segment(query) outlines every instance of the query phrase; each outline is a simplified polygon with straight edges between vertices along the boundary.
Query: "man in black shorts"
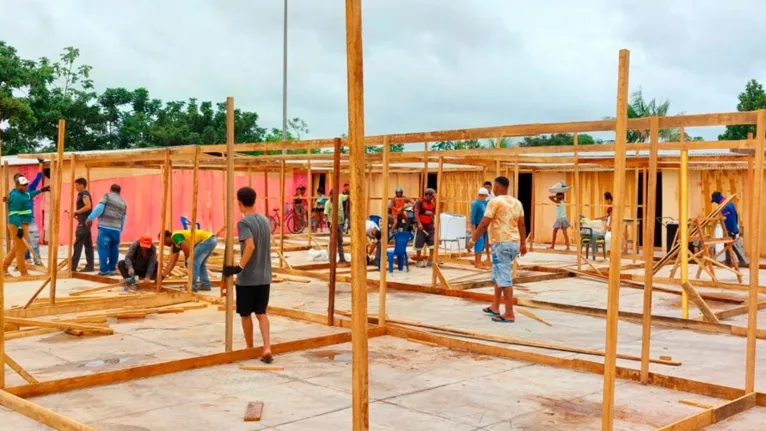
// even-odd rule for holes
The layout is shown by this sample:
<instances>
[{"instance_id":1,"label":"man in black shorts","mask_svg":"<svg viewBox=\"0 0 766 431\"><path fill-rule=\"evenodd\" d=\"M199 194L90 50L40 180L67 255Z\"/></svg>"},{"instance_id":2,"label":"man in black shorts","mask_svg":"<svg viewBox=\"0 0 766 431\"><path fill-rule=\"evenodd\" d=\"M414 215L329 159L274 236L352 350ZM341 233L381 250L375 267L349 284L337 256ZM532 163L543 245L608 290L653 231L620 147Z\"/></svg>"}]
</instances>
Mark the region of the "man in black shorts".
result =
<instances>
[{"instance_id":1,"label":"man in black shorts","mask_svg":"<svg viewBox=\"0 0 766 431\"><path fill-rule=\"evenodd\" d=\"M416 262L417 267L421 267L431 266L433 254L434 238L434 219L436 215L435 194L435 189L429 188L424 191L423 198L417 201L414 207L414 211L417 223L417 230L415 240L414 248L416 252ZM427 246L428 248L428 254L424 261L421 251Z\"/></svg>"},{"instance_id":2,"label":"man in black shorts","mask_svg":"<svg viewBox=\"0 0 766 431\"><path fill-rule=\"evenodd\" d=\"M241 257L238 265L223 267L224 278L236 274L236 302L237 312L241 317L243 331L248 349L253 347L253 327L252 314L255 313L263 340L263 351L261 361L271 363L272 359L269 335L270 325L266 312L268 307L271 276L270 225L268 219L262 215L256 213L254 207L257 193L250 187L241 187L237 193L237 199L243 218L237 222L237 227L241 250Z\"/></svg>"}]
</instances>

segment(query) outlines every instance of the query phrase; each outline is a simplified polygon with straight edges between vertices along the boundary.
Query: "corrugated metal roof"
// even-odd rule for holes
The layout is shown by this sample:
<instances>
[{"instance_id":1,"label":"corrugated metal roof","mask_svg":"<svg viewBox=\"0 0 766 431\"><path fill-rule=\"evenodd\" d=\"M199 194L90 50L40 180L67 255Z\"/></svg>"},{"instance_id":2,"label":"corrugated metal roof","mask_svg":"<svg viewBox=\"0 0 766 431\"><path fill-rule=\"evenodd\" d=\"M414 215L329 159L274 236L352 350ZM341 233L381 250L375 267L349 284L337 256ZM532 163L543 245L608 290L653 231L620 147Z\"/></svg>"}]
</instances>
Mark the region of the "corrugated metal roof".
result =
<instances>
[{"instance_id":1,"label":"corrugated metal roof","mask_svg":"<svg viewBox=\"0 0 766 431\"><path fill-rule=\"evenodd\" d=\"M689 150L689 156L706 157L735 156L741 156L744 154L725 149L720 150ZM561 153L534 153L520 154L521 157L548 158L570 158L574 157L574 152L565 152ZM579 154L579 159L592 158L610 158L615 156L613 151L597 151L593 152L584 152ZM658 157L680 157L680 150L658 150ZM648 157L650 151L644 150L638 151L638 156L635 155L636 151L628 150L627 157Z\"/></svg>"},{"instance_id":2,"label":"corrugated metal roof","mask_svg":"<svg viewBox=\"0 0 766 431\"><path fill-rule=\"evenodd\" d=\"M33 165L37 165L39 161L32 159L23 159L18 157L14 155L8 156L2 156L2 162L5 163L7 162L9 166L18 166Z\"/></svg>"}]
</instances>

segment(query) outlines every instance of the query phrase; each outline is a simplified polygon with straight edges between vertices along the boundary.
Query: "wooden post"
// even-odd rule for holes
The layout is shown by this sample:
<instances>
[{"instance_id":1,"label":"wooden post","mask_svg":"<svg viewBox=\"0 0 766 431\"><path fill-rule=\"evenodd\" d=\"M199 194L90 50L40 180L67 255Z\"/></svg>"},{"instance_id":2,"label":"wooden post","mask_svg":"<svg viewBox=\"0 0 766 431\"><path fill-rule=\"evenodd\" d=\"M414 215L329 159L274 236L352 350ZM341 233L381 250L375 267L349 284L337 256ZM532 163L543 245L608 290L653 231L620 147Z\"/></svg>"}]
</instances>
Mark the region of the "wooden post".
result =
<instances>
[{"instance_id":1,"label":"wooden post","mask_svg":"<svg viewBox=\"0 0 766 431\"><path fill-rule=\"evenodd\" d=\"M352 296L351 300L352 324L352 399L353 431L369 430L368 348L367 283L365 252L365 216L363 203L365 198L364 180L365 152L364 97L363 72L362 14L361 0L346 0L346 42L347 64L348 106L348 124L349 162L351 194L361 205L351 205L351 252Z\"/></svg>"},{"instance_id":2,"label":"wooden post","mask_svg":"<svg viewBox=\"0 0 766 431\"><path fill-rule=\"evenodd\" d=\"M366 208L365 213L369 215L370 213L371 215L371 199L372 193L371 195L372 187L371 189L372 181L373 166L371 163L368 172L368 177L366 191L367 191Z\"/></svg>"},{"instance_id":3,"label":"wooden post","mask_svg":"<svg viewBox=\"0 0 766 431\"><path fill-rule=\"evenodd\" d=\"M165 234L165 230L168 229L168 206L173 204L170 202L169 195L170 173L172 168L170 158L170 149L166 149L163 169L162 174L163 189L162 190L163 195L162 199L160 230L158 249L158 274L156 286L157 293L161 291L162 281L161 277L159 275L164 269L165 261L164 263Z\"/></svg>"},{"instance_id":4,"label":"wooden post","mask_svg":"<svg viewBox=\"0 0 766 431\"><path fill-rule=\"evenodd\" d=\"M286 263L284 260L284 243L286 218L285 203L285 160L281 160L280 163L279 191L280 219L280 239L279 243L280 261L280 267L283 267Z\"/></svg>"},{"instance_id":5,"label":"wooden post","mask_svg":"<svg viewBox=\"0 0 766 431\"><path fill-rule=\"evenodd\" d=\"M5 311L4 294L5 271L0 271L0 359L5 357L5 318L4 309ZM0 230L0 234L8 239L7 226L8 222L7 205L0 205L0 224L5 227ZM5 389L5 365L3 361L0 367L0 389ZM7 185L4 181L0 186L0 196L5 197L8 190ZM0 164L7 173L5 167L7 162L3 164L2 157L2 140L0 135ZM5 252L0 241L0 262L4 262Z\"/></svg>"},{"instance_id":6,"label":"wooden post","mask_svg":"<svg viewBox=\"0 0 766 431\"><path fill-rule=\"evenodd\" d=\"M610 264L608 288L604 378L602 410L602 430L609 431L613 430L614 396L616 373L616 356L618 336L619 293L620 287L621 247L623 232L625 193L619 191L625 191L625 178L627 122L628 84L630 52L623 48L619 54L619 63L615 133L615 157L613 190L617 191L613 208L612 225L612 246L610 252Z\"/></svg>"},{"instance_id":7,"label":"wooden post","mask_svg":"<svg viewBox=\"0 0 766 431\"><path fill-rule=\"evenodd\" d=\"M58 270L59 229L60 225L61 199L61 195L63 176L63 156L65 144L66 120L59 120L58 126L57 161L55 187L56 192L51 194L55 209L51 212L52 220L51 241L49 241L49 253L52 257L52 263L49 267L50 275L50 291L49 295L51 305L55 305Z\"/></svg>"},{"instance_id":8,"label":"wooden post","mask_svg":"<svg viewBox=\"0 0 766 431\"><path fill-rule=\"evenodd\" d=\"M520 169L518 160L514 164L514 175L513 196L518 200L519 192L519 173ZM517 277L518 267L518 259L514 259L512 263L512 277L515 278ZM489 245L488 242L485 246L488 251L489 249ZM520 241L525 241L525 238L521 238ZM501 139L499 139L498 142L499 143Z\"/></svg>"},{"instance_id":9,"label":"wooden post","mask_svg":"<svg viewBox=\"0 0 766 431\"><path fill-rule=\"evenodd\" d=\"M247 176L248 174L248 187L252 188L253 187L252 176L252 166L248 165Z\"/></svg>"},{"instance_id":10,"label":"wooden post","mask_svg":"<svg viewBox=\"0 0 766 431\"><path fill-rule=\"evenodd\" d=\"M424 164L422 176L422 187L421 191L420 196L423 196L424 192L427 187L427 182L428 174L429 146L428 142L424 142L424 149L425 155L424 160Z\"/></svg>"},{"instance_id":11,"label":"wooden post","mask_svg":"<svg viewBox=\"0 0 766 431\"><path fill-rule=\"evenodd\" d=\"M636 264L638 252L638 224L639 220L638 205L638 201L639 171L637 167L634 171L634 189L633 204L631 210L631 218L633 219L633 223L631 235L633 241L633 245L632 262Z\"/></svg>"},{"instance_id":12,"label":"wooden post","mask_svg":"<svg viewBox=\"0 0 766 431\"><path fill-rule=\"evenodd\" d=\"M578 134L574 133L573 138L574 160L573 183L574 190L572 194L574 199L574 205L575 213L573 217L574 244L577 255L577 266L578 272L582 270L582 252L580 233L581 228L580 223L580 219L582 200L582 194L580 189L579 176L579 141Z\"/></svg>"},{"instance_id":13,"label":"wooden post","mask_svg":"<svg viewBox=\"0 0 766 431\"><path fill-rule=\"evenodd\" d=\"M174 194L173 190L174 176L173 170L171 164L171 168L168 174L169 176L169 201L170 205L168 209L168 229L172 232L174 223L173 212Z\"/></svg>"},{"instance_id":14,"label":"wooden post","mask_svg":"<svg viewBox=\"0 0 766 431\"><path fill-rule=\"evenodd\" d=\"M72 278L72 273L77 269L72 267L72 260L74 237L74 229L75 217L74 217L76 197L75 187L76 163L76 158L74 154L72 154L70 160L70 203L68 215L69 216L68 225L69 223L68 240L67 259L68 277Z\"/></svg>"},{"instance_id":15,"label":"wooden post","mask_svg":"<svg viewBox=\"0 0 766 431\"><path fill-rule=\"evenodd\" d=\"M650 119L651 130L650 135L649 166L647 174L646 198L645 202L646 214L644 225L644 242L643 246L644 274L643 309L642 324L641 376L641 383L648 384L649 370L651 326L653 275L654 237L655 229L654 214L656 210L656 184L658 164L659 117L655 116Z\"/></svg>"},{"instance_id":16,"label":"wooden post","mask_svg":"<svg viewBox=\"0 0 766 431\"><path fill-rule=\"evenodd\" d=\"M309 158L308 162L307 171L307 210L306 219L307 217L308 241L308 246L311 247L312 241L312 232L313 210L313 177L311 165L311 161Z\"/></svg>"},{"instance_id":17,"label":"wooden post","mask_svg":"<svg viewBox=\"0 0 766 431\"><path fill-rule=\"evenodd\" d=\"M270 213L269 202L269 179L268 170L264 167L264 216L268 219L270 216L269 211Z\"/></svg>"},{"instance_id":18,"label":"wooden post","mask_svg":"<svg viewBox=\"0 0 766 431\"><path fill-rule=\"evenodd\" d=\"M4 197L8 198L7 197L10 192L10 173L8 160L3 163L3 168L4 186L5 192ZM11 247L11 238L7 226L7 221L6 223L5 235L6 239L6 252L9 252ZM49 202L52 202L52 194L49 194ZM52 179L52 172L51 174L51 181ZM5 219L7 220L7 215Z\"/></svg>"},{"instance_id":19,"label":"wooden post","mask_svg":"<svg viewBox=\"0 0 766 431\"><path fill-rule=\"evenodd\" d=\"M436 287L437 273L439 270L438 265L438 261L440 238L440 218L441 210L440 206L442 202L440 197L441 193L441 184L443 168L443 157L439 157L439 162L437 174L437 190L435 198L434 225L434 232L433 236L434 246L432 257L432 281L431 286L435 288ZM441 286L444 288L448 288L448 286Z\"/></svg>"},{"instance_id":20,"label":"wooden post","mask_svg":"<svg viewBox=\"0 0 766 431\"><path fill-rule=\"evenodd\" d=\"M329 260L330 264L329 273L330 275L328 287L328 325L332 327L334 323L337 257L338 250L337 245L339 232L337 228L339 220L338 213L339 207L338 198L340 194L338 185L340 181L340 162L342 147L340 138L334 138L332 187L330 195L332 212L329 220L330 226Z\"/></svg>"},{"instance_id":21,"label":"wooden post","mask_svg":"<svg viewBox=\"0 0 766 431\"><path fill-rule=\"evenodd\" d=\"M226 173L226 227L225 250L225 265L233 265L234 260L233 256L234 236L234 198L235 194L234 173L234 146L235 136L234 99L231 97L227 97L227 120L226 124L227 138L226 146L227 150L226 154L227 158ZM225 332L225 350L230 353L233 349L234 290L233 277L228 277L225 281L226 290L225 307L225 317L226 321Z\"/></svg>"},{"instance_id":22,"label":"wooden post","mask_svg":"<svg viewBox=\"0 0 766 431\"><path fill-rule=\"evenodd\" d=\"M680 251L679 255L680 265L680 273L681 284L688 283L688 241L689 243L688 231L688 150L684 148L680 153L679 182L680 199L679 200L679 233ZM682 318L689 319L689 299L685 288L682 292L681 308L682 306ZM680 140L683 144L685 140L685 132L683 126L680 129Z\"/></svg>"},{"instance_id":23,"label":"wooden post","mask_svg":"<svg viewBox=\"0 0 766 431\"><path fill-rule=\"evenodd\" d=\"M748 227L752 233L749 237L750 243L750 250L748 312L746 363L746 395L755 391L756 352L756 339L758 304L759 271L760 251L760 218L755 215L762 213L761 199L763 184L764 147L766 138L766 110L758 110L757 115L757 121L755 141L755 150L752 193L752 221L755 225Z\"/></svg>"},{"instance_id":24,"label":"wooden post","mask_svg":"<svg viewBox=\"0 0 766 431\"><path fill-rule=\"evenodd\" d=\"M379 297L378 320L379 326L386 326L386 314L387 274L388 262L387 249L389 233L388 230L388 195L390 187L389 178L389 164L390 150L389 148L388 135L383 135L382 178L381 207L381 222L380 227L381 231L380 248L380 258L379 262L380 266L379 275Z\"/></svg>"},{"instance_id":25,"label":"wooden post","mask_svg":"<svg viewBox=\"0 0 766 431\"><path fill-rule=\"evenodd\" d=\"M190 218L190 228L189 253L187 261L187 272L188 276L187 287L187 292L192 292L194 280L193 270L194 272L195 245L198 204L199 180L199 171L201 147L197 146L194 153L193 168L192 203Z\"/></svg>"}]
</instances>

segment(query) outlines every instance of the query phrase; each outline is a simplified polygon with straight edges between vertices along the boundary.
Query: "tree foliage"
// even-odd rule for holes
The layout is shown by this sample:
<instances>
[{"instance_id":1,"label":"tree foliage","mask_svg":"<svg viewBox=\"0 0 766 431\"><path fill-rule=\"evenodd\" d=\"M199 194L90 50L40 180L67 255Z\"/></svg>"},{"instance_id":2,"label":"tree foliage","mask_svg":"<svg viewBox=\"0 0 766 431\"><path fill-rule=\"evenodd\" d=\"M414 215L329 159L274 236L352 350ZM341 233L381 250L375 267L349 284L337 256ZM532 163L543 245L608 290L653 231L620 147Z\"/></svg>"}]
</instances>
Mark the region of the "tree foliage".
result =
<instances>
[{"instance_id":1,"label":"tree foliage","mask_svg":"<svg viewBox=\"0 0 766 431\"><path fill-rule=\"evenodd\" d=\"M184 101L164 101L151 97L149 89L106 88L102 93L97 91L91 78L92 67L81 63L79 48L66 47L56 62L43 57L37 60L22 59L14 48L0 41L0 123L3 127L3 140L4 154L30 153L54 150L58 130L58 119L67 120L66 150L77 151L161 147L226 143L226 107L224 102L199 101L194 97ZM263 127L256 112L235 109L235 141L239 143L275 142L283 140L281 129ZM299 139L309 133L307 123L298 117L288 120L287 140ZM290 153L300 153L306 150L294 150Z\"/></svg>"},{"instance_id":2,"label":"tree foliage","mask_svg":"<svg viewBox=\"0 0 766 431\"><path fill-rule=\"evenodd\" d=\"M670 108L670 101L666 100L659 102L654 98L648 101L644 98L642 90L640 89L632 94L628 106L628 119L652 117L657 116L661 117L668 116ZM632 143L638 143L647 142L650 138L650 129L643 130L629 130L627 136L627 142ZM677 127L676 128L660 129L659 134L660 141L667 141L676 142L680 140L680 131ZM695 137L685 134L685 139L689 141L693 140L698 141L704 139L700 137ZM615 117L606 117L613 120ZM683 115L683 112L676 114Z\"/></svg>"},{"instance_id":3,"label":"tree foliage","mask_svg":"<svg viewBox=\"0 0 766 431\"><path fill-rule=\"evenodd\" d=\"M534 137L526 137L518 144L523 147L555 146L565 146L574 145L574 134L560 133L558 134L545 135ZM602 142L596 139L590 135L586 134L578 134L578 145L590 145L600 143Z\"/></svg>"},{"instance_id":4,"label":"tree foliage","mask_svg":"<svg viewBox=\"0 0 766 431\"><path fill-rule=\"evenodd\" d=\"M761 84L754 79L752 79L746 83L745 89L738 97L739 102L736 109L741 112L750 111L761 109L766 109L766 93ZM747 134L752 132L755 137L756 128L755 125L737 125L733 126L727 126L725 132L719 136L719 140L742 140L747 139Z\"/></svg>"}]
</instances>

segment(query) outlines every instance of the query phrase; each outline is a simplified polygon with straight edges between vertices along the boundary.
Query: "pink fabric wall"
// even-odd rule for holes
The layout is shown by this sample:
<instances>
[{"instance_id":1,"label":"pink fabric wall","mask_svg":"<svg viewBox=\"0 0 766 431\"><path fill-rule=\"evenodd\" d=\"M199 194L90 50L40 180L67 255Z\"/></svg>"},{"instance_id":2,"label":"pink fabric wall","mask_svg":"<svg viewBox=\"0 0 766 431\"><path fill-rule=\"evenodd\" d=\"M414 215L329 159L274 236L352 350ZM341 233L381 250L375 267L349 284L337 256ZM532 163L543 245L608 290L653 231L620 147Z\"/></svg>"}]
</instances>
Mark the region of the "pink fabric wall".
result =
<instances>
[{"instance_id":1,"label":"pink fabric wall","mask_svg":"<svg viewBox=\"0 0 766 431\"><path fill-rule=\"evenodd\" d=\"M131 176L91 181L89 188L95 205L114 183L119 184L122 188L121 194L128 206L126 226L121 238L122 242L135 240L144 235L148 235L155 239L159 233L162 204L162 178L160 174ZM224 173L206 170L199 172L199 185L197 209L197 220L203 230L216 232L224 226ZM172 230L181 228L180 217L185 216L191 220L193 177L192 171L179 171L172 174ZM69 229L70 186L67 181L62 188L60 223L60 244L64 245L69 244ZM257 194L256 209L259 213L264 214L264 174L252 174L252 185ZM279 207L279 175L271 175L269 179L269 213L273 213L273 209ZM295 181L287 174L285 181L285 202L290 203ZM235 175L235 188L249 186L248 175ZM35 209L37 220L43 220L41 212L43 205L36 203L39 207ZM235 200L235 220L241 216ZM94 222L93 231L95 238L97 223Z\"/></svg>"}]
</instances>

